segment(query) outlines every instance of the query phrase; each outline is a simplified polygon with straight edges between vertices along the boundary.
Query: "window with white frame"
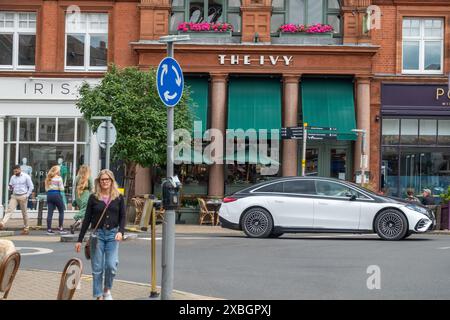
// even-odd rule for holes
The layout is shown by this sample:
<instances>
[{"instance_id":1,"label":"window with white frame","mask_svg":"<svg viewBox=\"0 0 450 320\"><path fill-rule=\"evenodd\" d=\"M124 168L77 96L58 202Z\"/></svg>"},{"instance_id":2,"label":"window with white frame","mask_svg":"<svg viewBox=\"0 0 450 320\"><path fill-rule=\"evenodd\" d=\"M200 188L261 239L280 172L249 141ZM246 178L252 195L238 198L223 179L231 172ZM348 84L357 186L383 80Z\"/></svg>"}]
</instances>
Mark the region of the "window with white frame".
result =
<instances>
[{"instance_id":1,"label":"window with white frame","mask_svg":"<svg viewBox=\"0 0 450 320\"><path fill-rule=\"evenodd\" d=\"M86 71L107 70L108 35L108 13L78 13L76 14L66 14L66 45L65 68L68 70Z\"/></svg>"},{"instance_id":2,"label":"window with white frame","mask_svg":"<svg viewBox=\"0 0 450 320\"><path fill-rule=\"evenodd\" d=\"M36 13L30 12L12 12L0 11L0 69L23 70L33 70L35 66L36 38Z\"/></svg>"},{"instance_id":3,"label":"window with white frame","mask_svg":"<svg viewBox=\"0 0 450 320\"><path fill-rule=\"evenodd\" d=\"M403 18L403 25L403 73L414 73L437 74L442 74L443 70L443 36L444 26L443 19L435 18L428 18L424 19L414 18Z\"/></svg>"}]
</instances>

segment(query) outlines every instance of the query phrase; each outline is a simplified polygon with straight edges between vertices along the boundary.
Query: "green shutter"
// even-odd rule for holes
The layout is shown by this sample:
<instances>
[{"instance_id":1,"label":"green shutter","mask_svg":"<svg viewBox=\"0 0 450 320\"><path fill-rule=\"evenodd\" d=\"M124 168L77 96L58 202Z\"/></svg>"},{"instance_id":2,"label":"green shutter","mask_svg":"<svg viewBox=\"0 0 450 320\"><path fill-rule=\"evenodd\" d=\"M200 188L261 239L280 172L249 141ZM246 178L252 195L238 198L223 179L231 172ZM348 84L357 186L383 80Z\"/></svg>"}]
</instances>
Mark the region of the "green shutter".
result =
<instances>
[{"instance_id":1,"label":"green shutter","mask_svg":"<svg viewBox=\"0 0 450 320\"><path fill-rule=\"evenodd\" d=\"M208 81L206 78L194 77L186 77L185 80L185 85L190 87L190 96L192 100L190 107L192 111L194 121L202 121L202 133L206 131L208 118Z\"/></svg>"},{"instance_id":2,"label":"green shutter","mask_svg":"<svg viewBox=\"0 0 450 320\"><path fill-rule=\"evenodd\" d=\"M356 140L356 134L350 130L356 129L355 110L353 90L353 85L352 81L344 79L302 79L301 86L303 121L310 126L327 127L333 127L337 128L338 136L338 140Z\"/></svg>"},{"instance_id":3,"label":"green shutter","mask_svg":"<svg viewBox=\"0 0 450 320\"><path fill-rule=\"evenodd\" d=\"M281 84L279 79L247 78L239 78L235 79L231 79L229 83L228 110L228 129L241 129L246 130L252 128L257 130L262 129L281 129Z\"/></svg>"}]
</instances>

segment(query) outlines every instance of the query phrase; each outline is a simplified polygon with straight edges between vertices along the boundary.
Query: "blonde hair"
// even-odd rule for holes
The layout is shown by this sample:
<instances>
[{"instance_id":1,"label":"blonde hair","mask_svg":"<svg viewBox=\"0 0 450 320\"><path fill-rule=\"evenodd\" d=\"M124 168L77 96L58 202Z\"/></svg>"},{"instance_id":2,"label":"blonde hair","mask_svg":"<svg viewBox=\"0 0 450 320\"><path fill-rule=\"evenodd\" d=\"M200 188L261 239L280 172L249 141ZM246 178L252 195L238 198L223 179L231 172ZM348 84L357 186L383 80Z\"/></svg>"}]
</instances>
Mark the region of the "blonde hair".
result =
<instances>
[{"instance_id":1,"label":"blonde hair","mask_svg":"<svg viewBox=\"0 0 450 320\"><path fill-rule=\"evenodd\" d=\"M77 175L79 178L78 183L76 187L77 196L80 197L84 190L88 187L89 183L89 178L91 174L91 171L88 165L82 165L79 170Z\"/></svg>"},{"instance_id":2,"label":"blonde hair","mask_svg":"<svg viewBox=\"0 0 450 320\"><path fill-rule=\"evenodd\" d=\"M100 179L102 175L107 175L112 181L111 180L110 195L110 201L114 200L120 196L120 192L119 192L117 183L115 180L113 172L107 169L102 169L99 173L94 183L95 187L94 193L96 198L101 201L101 196L100 191L101 193Z\"/></svg>"},{"instance_id":3,"label":"blonde hair","mask_svg":"<svg viewBox=\"0 0 450 320\"><path fill-rule=\"evenodd\" d=\"M51 181L55 176L60 175L60 168L58 165L54 165L49 171L46 178L45 183L45 188L47 189L50 187Z\"/></svg>"}]
</instances>

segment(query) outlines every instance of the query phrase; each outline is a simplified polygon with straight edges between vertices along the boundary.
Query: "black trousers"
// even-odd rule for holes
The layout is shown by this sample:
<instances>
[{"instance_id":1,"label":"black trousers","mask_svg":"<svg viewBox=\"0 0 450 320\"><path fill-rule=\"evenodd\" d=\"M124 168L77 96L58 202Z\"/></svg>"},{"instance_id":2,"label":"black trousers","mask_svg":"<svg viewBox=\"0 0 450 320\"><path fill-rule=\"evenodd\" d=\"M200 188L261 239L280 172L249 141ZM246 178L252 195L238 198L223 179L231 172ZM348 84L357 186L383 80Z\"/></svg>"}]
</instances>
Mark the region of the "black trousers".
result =
<instances>
[{"instance_id":1,"label":"black trousers","mask_svg":"<svg viewBox=\"0 0 450 320\"><path fill-rule=\"evenodd\" d=\"M47 224L47 229L51 229L52 223L53 213L56 207L58 209L59 213L59 227L61 228L63 227L64 215L64 203L61 194L58 192L49 192L51 193L47 193L47 205L48 209Z\"/></svg>"}]
</instances>

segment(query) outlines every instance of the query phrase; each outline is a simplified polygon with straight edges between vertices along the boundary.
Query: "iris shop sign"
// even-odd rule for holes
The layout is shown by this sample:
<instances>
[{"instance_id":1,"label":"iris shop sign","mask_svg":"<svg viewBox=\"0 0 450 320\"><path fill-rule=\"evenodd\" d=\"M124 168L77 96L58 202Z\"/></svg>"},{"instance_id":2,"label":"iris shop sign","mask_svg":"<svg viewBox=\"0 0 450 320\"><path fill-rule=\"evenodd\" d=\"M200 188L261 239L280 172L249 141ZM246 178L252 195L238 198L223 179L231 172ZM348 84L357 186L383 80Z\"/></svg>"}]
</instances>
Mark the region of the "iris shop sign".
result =
<instances>
[{"instance_id":1,"label":"iris shop sign","mask_svg":"<svg viewBox=\"0 0 450 320\"><path fill-rule=\"evenodd\" d=\"M101 80L97 79L72 79L68 78L64 79L42 78L2 78L0 81L0 100L4 99L11 100L23 100L27 99L36 100L77 100L79 89L85 81L92 85L96 85Z\"/></svg>"},{"instance_id":2,"label":"iris shop sign","mask_svg":"<svg viewBox=\"0 0 450 320\"><path fill-rule=\"evenodd\" d=\"M279 55L261 55L257 56L249 55L228 55L224 54L222 55L218 55L218 58L220 65L256 65L260 66L269 65L274 66L279 65L290 66L293 61L293 56Z\"/></svg>"}]
</instances>

